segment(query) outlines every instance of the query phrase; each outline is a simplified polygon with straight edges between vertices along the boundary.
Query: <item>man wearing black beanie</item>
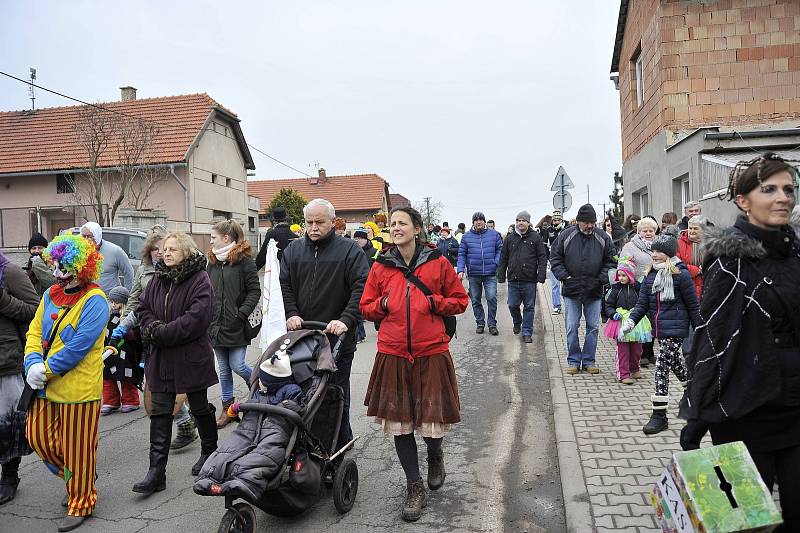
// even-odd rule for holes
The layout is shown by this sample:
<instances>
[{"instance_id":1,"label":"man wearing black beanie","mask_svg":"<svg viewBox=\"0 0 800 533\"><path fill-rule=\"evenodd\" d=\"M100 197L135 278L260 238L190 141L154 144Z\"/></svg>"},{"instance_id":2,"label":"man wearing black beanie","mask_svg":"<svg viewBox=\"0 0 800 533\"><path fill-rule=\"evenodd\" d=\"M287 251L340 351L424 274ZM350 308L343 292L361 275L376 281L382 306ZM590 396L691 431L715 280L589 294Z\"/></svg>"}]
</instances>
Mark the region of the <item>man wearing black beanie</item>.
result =
<instances>
[{"instance_id":1,"label":"man wearing black beanie","mask_svg":"<svg viewBox=\"0 0 800 533\"><path fill-rule=\"evenodd\" d=\"M561 294L563 299L568 347L568 374L577 374L582 368L591 374L599 373L595 358L602 300L602 287L607 282L608 270L616 265L614 258L614 248L609 234L596 227L597 215L591 204L585 204L579 208L576 218L577 224L563 230L551 250L550 260L552 272L562 284ZM586 334L582 349L577 335L582 313L586 318Z\"/></svg>"},{"instance_id":2,"label":"man wearing black beanie","mask_svg":"<svg viewBox=\"0 0 800 533\"><path fill-rule=\"evenodd\" d=\"M39 232L33 234L29 242L28 247L30 256L27 264L23 268L26 272L40 298L49 287L55 283L55 278L50 269L41 257L41 252L48 246L48 240Z\"/></svg>"}]
</instances>

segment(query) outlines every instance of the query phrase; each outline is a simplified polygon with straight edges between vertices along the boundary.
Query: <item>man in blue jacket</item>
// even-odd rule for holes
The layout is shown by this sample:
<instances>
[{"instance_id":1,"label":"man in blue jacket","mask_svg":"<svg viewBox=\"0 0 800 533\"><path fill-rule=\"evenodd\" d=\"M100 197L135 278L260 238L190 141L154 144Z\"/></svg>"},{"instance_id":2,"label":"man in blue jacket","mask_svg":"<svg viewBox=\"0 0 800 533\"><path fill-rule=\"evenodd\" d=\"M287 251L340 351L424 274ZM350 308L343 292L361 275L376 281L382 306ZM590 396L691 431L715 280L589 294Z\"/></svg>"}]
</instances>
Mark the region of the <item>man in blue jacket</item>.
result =
<instances>
[{"instance_id":1,"label":"man in blue jacket","mask_svg":"<svg viewBox=\"0 0 800 533\"><path fill-rule=\"evenodd\" d=\"M485 289L488 311L488 326L490 335L498 335L496 318L497 304L497 267L499 263L503 244L502 238L498 232L486 226L486 218L482 212L475 212L472 217L473 227L463 235L459 248L457 269L460 280L467 276L469 280L469 293L477 326L476 333L483 334L486 323L486 319L481 301L482 293Z\"/></svg>"}]
</instances>

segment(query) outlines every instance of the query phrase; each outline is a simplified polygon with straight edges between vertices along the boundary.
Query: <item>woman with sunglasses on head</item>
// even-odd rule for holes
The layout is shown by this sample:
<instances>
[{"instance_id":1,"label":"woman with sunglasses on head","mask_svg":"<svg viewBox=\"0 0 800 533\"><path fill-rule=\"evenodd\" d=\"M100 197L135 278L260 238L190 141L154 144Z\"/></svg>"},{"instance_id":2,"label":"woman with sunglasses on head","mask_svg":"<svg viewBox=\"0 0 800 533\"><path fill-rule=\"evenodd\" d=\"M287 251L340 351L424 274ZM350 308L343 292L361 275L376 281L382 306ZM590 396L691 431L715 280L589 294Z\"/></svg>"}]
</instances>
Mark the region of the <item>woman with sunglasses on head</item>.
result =
<instances>
[{"instance_id":1,"label":"woman with sunglasses on head","mask_svg":"<svg viewBox=\"0 0 800 533\"><path fill-rule=\"evenodd\" d=\"M797 169L775 154L768 153L753 160L737 165L731 175L727 196L742 212L732 227L723 229L707 228L704 238L704 279L701 312L703 323L696 331L694 351L687 360L690 380L681 408L681 415L689 421L681 433L681 444L684 449L697 448L704 433L709 428L714 445L743 440L769 490L778 482L785 531L800 531L800 414L800 243L790 218L796 203Z\"/></svg>"}]
</instances>

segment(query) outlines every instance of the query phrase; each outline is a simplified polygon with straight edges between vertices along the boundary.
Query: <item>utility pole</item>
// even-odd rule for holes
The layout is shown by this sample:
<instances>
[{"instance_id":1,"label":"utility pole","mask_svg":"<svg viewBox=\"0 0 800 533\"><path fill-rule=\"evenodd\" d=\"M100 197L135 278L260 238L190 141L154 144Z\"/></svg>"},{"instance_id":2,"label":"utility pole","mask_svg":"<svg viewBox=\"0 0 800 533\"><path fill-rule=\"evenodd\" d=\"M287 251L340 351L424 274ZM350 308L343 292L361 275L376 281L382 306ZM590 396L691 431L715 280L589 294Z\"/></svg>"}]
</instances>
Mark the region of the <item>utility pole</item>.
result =
<instances>
[{"instance_id":1,"label":"utility pole","mask_svg":"<svg viewBox=\"0 0 800 533\"><path fill-rule=\"evenodd\" d=\"M431 218L430 217L430 203L431 197L425 197L424 200L425 200L426 208L426 226L425 230L427 231L427 227L431 222L430 223Z\"/></svg>"},{"instance_id":2,"label":"utility pole","mask_svg":"<svg viewBox=\"0 0 800 533\"><path fill-rule=\"evenodd\" d=\"M589 184L587 184L587 203L591 204L590 197L590 193Z\"/></svg>"}]
</instances>

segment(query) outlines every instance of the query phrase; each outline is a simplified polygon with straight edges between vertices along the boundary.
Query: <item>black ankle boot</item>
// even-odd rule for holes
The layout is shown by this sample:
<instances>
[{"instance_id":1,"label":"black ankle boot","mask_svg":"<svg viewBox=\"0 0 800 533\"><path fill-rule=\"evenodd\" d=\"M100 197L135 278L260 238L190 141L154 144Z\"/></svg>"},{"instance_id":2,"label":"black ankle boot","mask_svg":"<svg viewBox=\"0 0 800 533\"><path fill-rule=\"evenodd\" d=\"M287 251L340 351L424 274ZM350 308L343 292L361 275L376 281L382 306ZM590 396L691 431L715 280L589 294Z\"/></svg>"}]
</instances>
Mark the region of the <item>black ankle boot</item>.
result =
<instances>
[{"instance_id":1,"label":"black ankle boot","mask_svg":"<svg viewBox=\"0 0 800 533\"><path fill-rule=\"evenodd\" d=\"M195 418L198 432L200 436L201 444L201 455L191 470L192 475L197 476L200 472L205 462L212 453L217 450L218 432L216 421L214 415L214 407L210 403L207 413L203 414L193 413Z\"/></svg>"},{"instance_id":2,"label":"black ankle boot","mask_svg":"<svg viewBox=\"0 0 800 533\"><path fill-rule=\"evenodd\" d=\"M7 503L13 500L15 497L20 480L18 476L18 469L22 458L13 458L2 466L2 476L0 476L0 505Z\"/></svg>"},{"instance_id":3,"label":"black ankle boot","mask_svg":"<svg viewBox=\"0 0 800 533\"><path fill-rule=\"evenodd\" d=\"M166 467L170 445L173 417L168 415L151 416L150 429L150 446L149 469L144 479L133 486L132 491L146 495L165 490L166 484Z\"/></svg>"},{"instance_id":4,"label":"black ankle boot","mask_svg":"<svg viewBox=\"0 0 800 533\"><path fill-rule=\"evenodd\" d=\"M655 434L668 429L668 420L666 411L668 406L669 396L660 396L654 395L652 398L653 411L650 419L643 428L643 432L648 435Z\"/></svg>"},{"instance_id":5,"label":"black ankle boot","mask_svg":"<svg viewBox=\"0 0 800 533\"><path fill-rule=\"evenodd\" d=\"M434 490L438 490L443 485L446 475L443 459L443 453L441 449L437 452L429 453L427 459L428 464L427 481L429 489Z\"/></svg>"}]
</instances>

